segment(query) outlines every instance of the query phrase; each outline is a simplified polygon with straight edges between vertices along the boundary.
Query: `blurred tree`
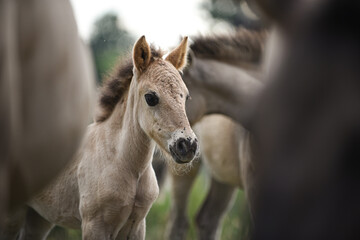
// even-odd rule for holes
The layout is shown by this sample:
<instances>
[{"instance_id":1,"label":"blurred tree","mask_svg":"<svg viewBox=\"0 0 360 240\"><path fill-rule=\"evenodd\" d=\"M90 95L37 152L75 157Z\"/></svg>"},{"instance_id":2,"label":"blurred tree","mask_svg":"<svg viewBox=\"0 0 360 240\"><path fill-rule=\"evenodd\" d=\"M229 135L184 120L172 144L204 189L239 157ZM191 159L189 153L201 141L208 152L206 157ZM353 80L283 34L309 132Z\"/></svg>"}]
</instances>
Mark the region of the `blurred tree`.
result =
<instances>
[{"instance_id":1,"label":"blurred tree","mask_svg":"<svg viewBox=\"0 0 360 240\"><path fill-rule=\"evenodd\" d=\"M253 8L249 8L247 1L243 0L207 0L202 6L210 15L213 18L217 20L221 20L226 22L235 27L242 26L251 29L258 29L263 27L262 23L253 12Z\"/></svg>"},{"instance_id":2,"label":"blurred tree","mask_svg":"<svg viewBox=\"0 0 360 240\"><path fill-rule=\"evenodd\" d=\"M132 35L126 30L123 27L119 22L117 15L113 13L107 13L96 21L94 24L94 29L91 35L90 41L90 45L92 50L96 68L98 81L100 83L102 78L113 66L119 57L124 55L128 52L134 41Z\"/></svg>"}]
</instances>

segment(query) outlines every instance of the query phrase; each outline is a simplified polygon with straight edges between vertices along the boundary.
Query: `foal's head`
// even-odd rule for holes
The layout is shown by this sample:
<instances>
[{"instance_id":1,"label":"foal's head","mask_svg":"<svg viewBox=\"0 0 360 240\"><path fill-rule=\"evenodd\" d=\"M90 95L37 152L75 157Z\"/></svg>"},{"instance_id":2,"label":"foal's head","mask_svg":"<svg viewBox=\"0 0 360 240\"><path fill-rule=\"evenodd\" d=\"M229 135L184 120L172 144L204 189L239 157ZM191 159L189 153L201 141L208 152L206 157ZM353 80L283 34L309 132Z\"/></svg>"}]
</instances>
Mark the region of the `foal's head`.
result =
<instances>
[{"instance_id":1,"label":"foal's head","mask_svg":"<svg viewBox=\"0 0 360 240\"><path fill-rule=\"evenodd\" d=\"M176 49L169 53L165 59L150 48L144 37L141 37L136 43L133 50L133 61L134 67L133 72L134 76L130 88L135 91L135 101L134 106L136 109L138 121L140 126L146 134L152 138L164 151L170 154L177 163L187 163L194 159L199 153L197 139L189 124L185 110L185 103L189 96L189 93L179 73L186 64L187 50L187 38L184 38L180 45Z\"/></svg>"}]
</instances>

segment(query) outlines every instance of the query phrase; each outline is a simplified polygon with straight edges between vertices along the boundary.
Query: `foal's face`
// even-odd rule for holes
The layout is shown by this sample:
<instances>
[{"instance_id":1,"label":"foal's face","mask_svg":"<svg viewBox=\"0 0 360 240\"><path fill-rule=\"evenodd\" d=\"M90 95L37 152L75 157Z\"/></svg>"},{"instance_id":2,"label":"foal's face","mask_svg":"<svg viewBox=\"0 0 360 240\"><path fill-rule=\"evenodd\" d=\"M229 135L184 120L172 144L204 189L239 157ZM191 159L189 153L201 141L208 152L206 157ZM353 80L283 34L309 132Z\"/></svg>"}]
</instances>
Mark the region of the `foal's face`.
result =
<instances>
[{"instance_id":1,"label":"foal's face","mask_svg":"<svg viewBox=\"0 0 360 240\"><path fill-rule=\"evenodd\" d=\"M177 163L187 163L194 159L199 153L199 149L196 137L190 126L185 110L185 103L189 96L188 91L179 73L186 61L181 58L186 58L186 38L178 48L171 52L165 60L159 58L152 61L143 71L136 63L136 56L134 56L135 67L137 82L137 111L139 123L144 132L149 136L166 152L170 154ZM141 56L144 56L142 52Z\"/></svg>"}]
</instances>

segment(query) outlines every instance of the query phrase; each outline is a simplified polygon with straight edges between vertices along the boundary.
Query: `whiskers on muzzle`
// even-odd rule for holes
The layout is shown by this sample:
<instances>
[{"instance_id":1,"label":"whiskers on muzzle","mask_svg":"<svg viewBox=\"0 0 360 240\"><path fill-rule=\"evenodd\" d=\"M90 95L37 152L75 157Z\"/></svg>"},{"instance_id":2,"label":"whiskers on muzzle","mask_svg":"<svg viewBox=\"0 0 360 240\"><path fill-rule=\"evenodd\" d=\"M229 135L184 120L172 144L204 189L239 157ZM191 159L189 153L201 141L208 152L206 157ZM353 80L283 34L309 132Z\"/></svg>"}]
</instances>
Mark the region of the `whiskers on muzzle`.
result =
<instances>
[{"instance_id":1,"label":"whiskers on muzzle","mask_svg":"<svg viewBox=\"0 0 360 240\"><path fill-rule=\"evenodd\" d=\"M168 152L163 149L160 149L158 146L157 149L158 158L166 162L166 164L169 168L169 170L177 175L186 175L192 168L200 159L200 151L197 151L193 160L189 162L185 163L179 164L175 161L174 160L173 156Z\"/></svg>"}]
</instances>

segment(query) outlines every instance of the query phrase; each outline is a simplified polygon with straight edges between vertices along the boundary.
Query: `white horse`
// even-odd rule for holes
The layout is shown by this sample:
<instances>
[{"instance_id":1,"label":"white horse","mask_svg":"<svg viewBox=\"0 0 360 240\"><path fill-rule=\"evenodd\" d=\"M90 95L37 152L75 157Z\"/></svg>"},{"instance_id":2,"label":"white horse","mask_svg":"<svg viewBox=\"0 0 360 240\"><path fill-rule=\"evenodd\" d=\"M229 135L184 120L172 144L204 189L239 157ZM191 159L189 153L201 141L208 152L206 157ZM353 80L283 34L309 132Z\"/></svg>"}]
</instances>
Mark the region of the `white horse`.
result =
<instances>
[{"instance_id":1,"label":"white horse","mask_svg":"<svg viewBox=\"0 0 360 240\"><path fill-rule=\"evenodd\" d=\"M65 166L73 157L80 144L90 118L92 105L90 100L93 95L94 80L92 66L89 55L86 51L79 37L71 5L68 0L60 0L56 1L40 0L25 1L17 0L1 0L0 5L0 131L0 231L1 233L4 217L15 210L52 180Z\"/></svg>"}]
</instances>

